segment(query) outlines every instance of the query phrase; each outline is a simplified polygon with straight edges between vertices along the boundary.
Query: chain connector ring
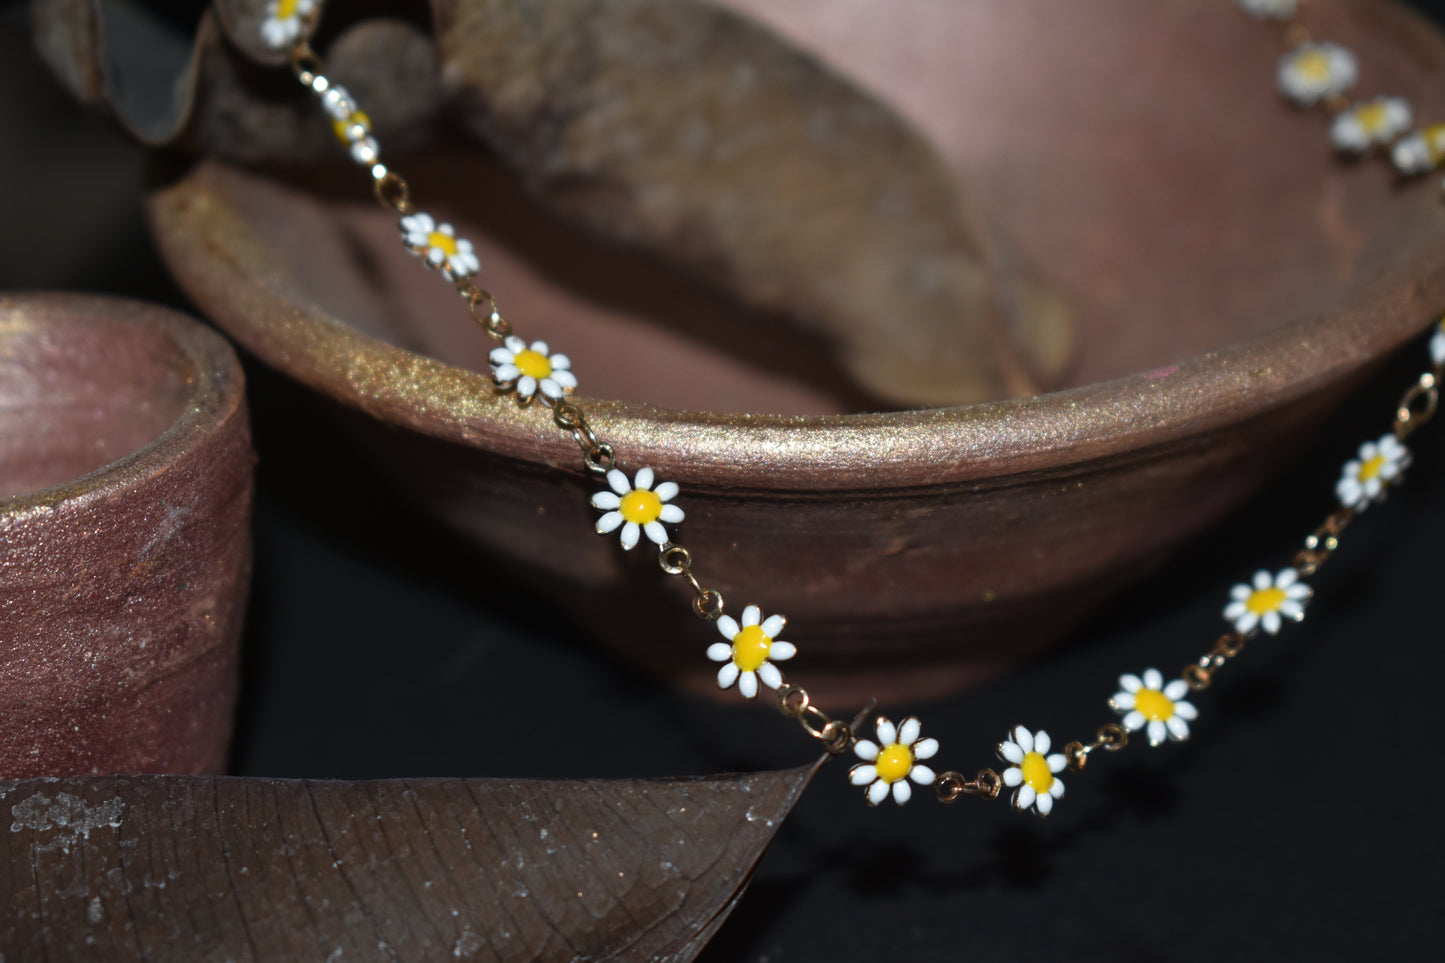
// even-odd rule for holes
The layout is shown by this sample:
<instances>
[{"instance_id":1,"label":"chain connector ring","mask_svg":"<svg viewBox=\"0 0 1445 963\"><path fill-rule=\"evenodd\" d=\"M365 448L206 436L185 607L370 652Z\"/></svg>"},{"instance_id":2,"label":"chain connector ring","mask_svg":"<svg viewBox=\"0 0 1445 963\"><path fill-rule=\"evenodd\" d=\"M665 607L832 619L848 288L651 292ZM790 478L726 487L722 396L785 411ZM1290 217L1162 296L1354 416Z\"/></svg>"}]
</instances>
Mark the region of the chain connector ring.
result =
<instances>
[{"instance_id":1,"label":"chain connector ring","mask_svg":"<svg viewBox=\"0 0 1445 963\"><path fill-rule=\"evenodd\" d=\"M933 784L936 797L945 804L953 803L963 795L972 795L992 799L998 796L1002 788L1002 780L993 769L981 769L971 781L958 771L945 771L936 777Z\"/></svg>"},{"instance_id":2,"label":"chain connector ring","mask_svg":"<svg viewBox=\"0 0 1445 963\"><path fill-rule=\"evenodd\" d=\"M1208 688L1212 680L1214 669L1197 664L1192 664L1185 667L1181 673L1182 677L1193 691L1201 691Z\"/></svg>"},{"instance_id":3,"label":"chain connector ring","mask_svg":"<svg viewBox=\"0 0 1445 963\"><path fill-rule=\"evenodd\" d=\"M1398 439L1402 441L1429 422L1435 415L1439 405L1439 394L1438 381L1434 373L1428 372L1421 375L1418 381L1407 390L1401 400L1397 409L1393 430Z\"/></svg>"},{"instance_id":4,"label":"chain connector ring","mask_svg":"<svg viewBox=\"0 0 1445 963\"><path fill-rule=\"evenodd\" d=\"M409 187L405 179L394 171L387 169L382 175L374 180L373 188L377 199L385 206L402 215L410 214L414 210L409 197Z\"/></svg>"}]
</instances>

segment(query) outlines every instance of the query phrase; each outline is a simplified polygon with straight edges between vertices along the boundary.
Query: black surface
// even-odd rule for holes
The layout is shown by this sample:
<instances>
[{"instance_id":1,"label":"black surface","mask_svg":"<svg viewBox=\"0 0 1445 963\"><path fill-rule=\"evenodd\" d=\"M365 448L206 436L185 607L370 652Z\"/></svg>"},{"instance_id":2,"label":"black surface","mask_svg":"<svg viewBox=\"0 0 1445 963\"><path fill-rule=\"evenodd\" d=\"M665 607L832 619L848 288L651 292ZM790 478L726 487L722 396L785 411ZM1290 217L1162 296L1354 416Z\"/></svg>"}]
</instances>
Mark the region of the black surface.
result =
<instances>
[{"instance_id":1,"label":"black surface","mask_svg":"<svg viewBox=\"0 0 1445 963\"><path fill-rule=\"evenodd\" d=\"M749 894L705 956L707 960L1195 960L1442 959L1445 936L1445 839L1439 817L1445 782L1440 754L1445 518L1445 423L1425 432L1407 484L1354 525L1340 554L1313 581L1319 593L1304 624L1256 644L1203 695L1190 742L1153 751L1141 744L1066 779L1070 790L1048 822L969 799L945 808L922 796L905 808L867 809L838 764L823 772L760 867ZM246 642L246 676L235 761L238 774L311 777L672 775L800 764L811 748L774 712L698 703L607 662L544 600L513 587L493 563L395 498L305 393L251 364L251 392L260 462L255 591ZM884 707L894 718L916 709L949 760L987 762L992 744L1016 721L1066 737L1102 722L1119 672L1182 665L1216 635L1228 586L1260 567L1277 567L1328 508L1338 467L1360 441L1383 431L1400 389L1423 364L1423 342L1387 370L1268 492L1108 608L1058 651L962 697L929 705ZM17 61L14 36L0 35L0 63L10 62L0 168L38 186L12 199L12 229L0 244L0 285L103 290L180 303L143 243L134 186L139 160L100 122L84 118Z\"/></svg>"}]
</instances>

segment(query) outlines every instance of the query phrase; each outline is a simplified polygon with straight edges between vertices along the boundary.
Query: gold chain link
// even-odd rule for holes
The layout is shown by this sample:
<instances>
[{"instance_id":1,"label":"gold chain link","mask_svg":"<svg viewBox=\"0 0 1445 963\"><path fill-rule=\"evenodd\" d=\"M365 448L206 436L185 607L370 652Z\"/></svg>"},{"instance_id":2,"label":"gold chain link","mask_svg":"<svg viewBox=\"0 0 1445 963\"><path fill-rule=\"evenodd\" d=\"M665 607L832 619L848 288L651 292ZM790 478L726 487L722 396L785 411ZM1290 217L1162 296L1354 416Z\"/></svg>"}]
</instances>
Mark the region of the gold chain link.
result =
<instances>
[{"instance_id":1,"label":"gold chain link","mask_svg":"<svg viewBox=\"0 0 1445 963\"><path fill-rule=\"evenodd\" d=\"M837 755L847 750L853 742L851 727L841 720L833 719L813 705L807 692L801 687L785 683L776 690L779 712L786 717L795 719L806 733L822 742L829 755Z\"/></svg>"}]
</instances>

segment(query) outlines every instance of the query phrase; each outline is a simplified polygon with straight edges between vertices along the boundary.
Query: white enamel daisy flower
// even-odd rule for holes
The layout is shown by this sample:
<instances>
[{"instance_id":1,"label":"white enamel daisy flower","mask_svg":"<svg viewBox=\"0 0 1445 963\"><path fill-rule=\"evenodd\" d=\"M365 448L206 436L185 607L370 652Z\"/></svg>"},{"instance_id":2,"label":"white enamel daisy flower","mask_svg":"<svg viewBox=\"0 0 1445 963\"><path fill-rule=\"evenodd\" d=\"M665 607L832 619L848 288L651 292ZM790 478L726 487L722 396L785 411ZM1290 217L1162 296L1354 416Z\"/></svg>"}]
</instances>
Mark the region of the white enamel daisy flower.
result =
<instances>
[{"instance_id":1,"label":"white enamel daisy flower","mask_svg":"<svg viewBox=\"0 0 1445 963\"><path fill-rule=\"evenodd\" d=\"M322 106L332 119L333 130L339 142L348 146L353 160L362 165L374 164L379 155L379 148L371 132L371 121L369 115L360 109L347 89L339 85L330 85L321 95Z\"/></svg>"},{"instance_id":2,"label":"white enamel daisy flower","mask_svg":"<svg viewBox=\"0 0 1445 963\"><path fill-rule=\"evenodd\" d=\"M1298 105L1309 106L1344 92L1353 86L1357 78L1357 68L1354 56L1344 48L1334 43L1306 43L1298 46L1283 56L1278 67L1277 80L1281 91Z\"/></svg>"},{"instance_id":3,"label":"white enamel daisy flower","mask_svg":"<svg viewBox=\"0 0 1445 963\"><path fill-rule=\"evenodd\" d=\"M1437 324L1437 328L1429 344L1430 355L1433 363L1438 366L1445 365L1445 319Z\"/></svg>"},{"instance_id":4,"label":"white enamel daisy flower","mask_svg":"<svg viewBox=\"0 0 1445 963\"><path fill-rule=\"evenodd\" d=\"M1445 158L1445 124L1436 124L1413 132L1397 141L1391 149L1392 162L1399 172L1406 175L1415 175L1425 173L1439 165Z\"/></svg>"},{"instance_id":5,"label":"white enamel daisy flower","mask_svg":"<svg viewBox=\"0 0 1445 963\"><path fill-rule=\"evenodd\" d=\"M299 38L306 18L314 12L316 4L315 0L271 0L267 3L260 31L263 39L272 49L281 49L290 45Z\"/></svg>"},{"instance_id":6,"label":"white enamel daisy flower","mask_svg":"<svg viewBox=\"0 0 1445 963\"><path fill-rule=\"evenodd\" d=\"M1062 753L1049 754L1051 739L1046 731L1032 732L1020 724L1013 729L1008 739L997 744L996 751L1000 759L1011 764L1002 774L1003 784L1015 788L1011 804L1021 812L1032 808L1041 816L1047 816L1051 812L1055 800L1064 796L1064 783L1055 775L1064 770L1068 762Z\"/></svg>"},{"instance_id":7,"label":"white enamel daisy flower","mask_svg":"<svg viewBox=\"0 0 1445 963\"><path fill-rule=\"evenodd\" d=\"M920 785L930 785L936 778L935 771L919 762L933 757L939 749L938 740L931 738L921 738L921 723L916 717L907 717L897 727L885 717L879 716L875 725L876 742L860 738L854 745L854 752L862 761L849 771L850 782L856 786L867 786L865 797L870 806L877 806L891 795L897 805L904 805L911 797L910 780Z\"/></svg>"},{"instance_id":8,"label":"white enamel daisy flower","mask_svg":"<svg viewBox=\"0 0 1445 963\"><path fill-rule=\"evenodd\" d=\"M1189 737L1189 722L1197 717L1197 709L1184 698L1189 692L1188 683L1179 678L1166 683L1158 669L1149 668L1140 676L1125 674L1119 678L1120 690L1110 700L1110 707L1124 716L1122 723L1129 733L1145 728L1151 746L1158 746L1167 739L1183 740Z\"/></svg>"},{"instance_id":9,"label":"white enamel daisy flower","mask_svg":"<svg viewBox=\"0 0 1445 963\"><path fill-rule=\"evenodd\" d=\"M1231 589L1231 601L1224 610L1223 617L1232 622L1237 632L1247 635L1260 626L1271 635L1277 634L1285 617L1299 622L1304 616L1304 603L1312 596L1312 590L1304 583L1299 581L1299 574L1295 568L1285 568L1274 576L1264 570L1256 572L1252 584L1240 583Z\"/></svg>"},{"instance_id":10,"label":"white enamel daisy flower","mask_svg":"<svg viewBox=\"0 0 1445 963\"><path fill-rule=\"evenodd\" d=\"M1394 434L1386 434L1376 441L1363 443L1358 452L1358 457L1345 465L1336 487L1337 496L1344 507L1359 511L1367 509L1371 503L1383 500L1388 486L1398 480L1410 461L1410 452Z\"/></svg>"},{"instance_id":11,"label":"white enamel daisy flower","mask_svg":"<svg viewBox=\"0 0 1445 963\"><path fill-rule=\"evenodd\" d=\"M776 639L785 626L785 617L775 614L764 620L759 605L747 605L742 614L741 623L726 615L720 616L716 623L720 633L728 642L713 643L706 652L711 661L724 663L719 670L716 681L725 690L737 682L741 694L748 699L756 698L759 682L775 690L784 682L781 673L773 662L790 660L796 653L796 648L790 643Z\"/></svg>"},{"instance_id":12,"label":"white enamel daisy flower","mask_svg":"<svg viewBox=\"0 0 1445 963\"><path fill-rule=\"evenodd\" d=\"M507 336L502 345L492 350L489 356L496 384L502 388L513 388L521 401L530 400L538 391L546 401L555 401L577 386L577 380L570 369L570 359L564 354L550 352L548 345L542 341L536 341L529 346L519 336Z\"/></svg>"},{"instance_id":13,"label":"white enamel daisy flower","mask_svg":"<svg viewBox=\"0 0 1445 963\"><path fill-rule=\"evenodd\" d=\"M1349 153L1363 153L1373 145L1390 143L1409 128L1412 122L1412 112L1407 100L1395 97L1378 97L1372 100L1357 103L1338 113L1332 121L1330 134L1332 144L1339 150Z\"/></svg>"},{"instance_id":14,"label":"white enamel daisy flower","mask_svg":"<svg viewBox=\"0 0 1445 963\"><path fill-rule=\"evenodd\" d=\"M606 534L621 528L620 541L623 549L630 550L639 543L639 533L645 533L649 540L660 546L669 542L664 524L678 524L685 518L682 509L669 503L679 491L677 484L668 480L654 486L654 471L646 466L637 471L632 482L618 469L609 470L607 478L611 491L602 491L593 496L591 502L594 507L606 512L596 523L597 533Z\"/></svg>"},{"instance_id":15,"label":"white enamel daisy flower","mask_svg":"<svg viewBox=\"0 0 1445 963\"><path fill-rule=\"evenodd\" d=\"M403 242L413 254L423 257L428 267L440 270L444 278L449 281L468 276L481 268L470 240L456 237L454 229L450 223L437 223L429 214L419 212L401 217L400 224Z\"/></svg>"},{"instance_id":16,"label":"white enamel daisy flower","mask_svg":"<svg viewBox=\"0 0 1445 963\"><path fill-rule=\"evenodd\" d=\"M1269 18L1287 20L1295 16L1300 0L1238 0L1239 6L1247 13L1256 18L1265 19Z\"/></svg>"}]
</instances>

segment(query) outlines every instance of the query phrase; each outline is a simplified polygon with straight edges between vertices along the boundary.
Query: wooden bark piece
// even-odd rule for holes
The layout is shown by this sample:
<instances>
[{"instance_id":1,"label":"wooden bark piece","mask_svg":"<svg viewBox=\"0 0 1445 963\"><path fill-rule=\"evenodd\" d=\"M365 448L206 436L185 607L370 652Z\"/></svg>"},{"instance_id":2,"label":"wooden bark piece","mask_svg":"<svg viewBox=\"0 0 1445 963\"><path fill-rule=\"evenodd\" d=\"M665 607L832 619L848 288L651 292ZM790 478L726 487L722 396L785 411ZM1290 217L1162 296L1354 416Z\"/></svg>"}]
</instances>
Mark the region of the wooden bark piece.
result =
<instances>
[{"instance_id":1,"label":"wooden bark piece","mask_svg":"<svg viewBox=\"0 0 1445 963\"><path fill-rule=\"evenodd\" d=\"M930 145L891 109L749 20L698 0L435 0L439 53L465 122L506 157L533 191L602 234L640 244L717 283L751 305L820 326L837 344L847 368L863 388L900 404L948 404L1025 394L1059 373L1069 333L1060 308L1028 286L993 277L997 258L960 185ZM1024 351L1010 331L1008 303L1014 311L1044 315L1021 341L1046 340L1036 351ZM1056 366L1049 372L1029 371L1027 359Z\"/></svg>"},{"instance_id":2,"label":"wooden bark piece","mask_svg":"<svg viewBox=\"0 0 1445 963\"><path fill-rule=\"evenodd\" d=\"M13 908L0 927L0 950L7 959L201 960L458 959L487 960L692 959L732 908L760 855L816 769L812 766L779 772L654 781L554 781L421 779L349 782L193 777L109 777L0 783L0 821L10 820L9 857L0 870L0 904Z\"/></svg>"}]
</instances>

